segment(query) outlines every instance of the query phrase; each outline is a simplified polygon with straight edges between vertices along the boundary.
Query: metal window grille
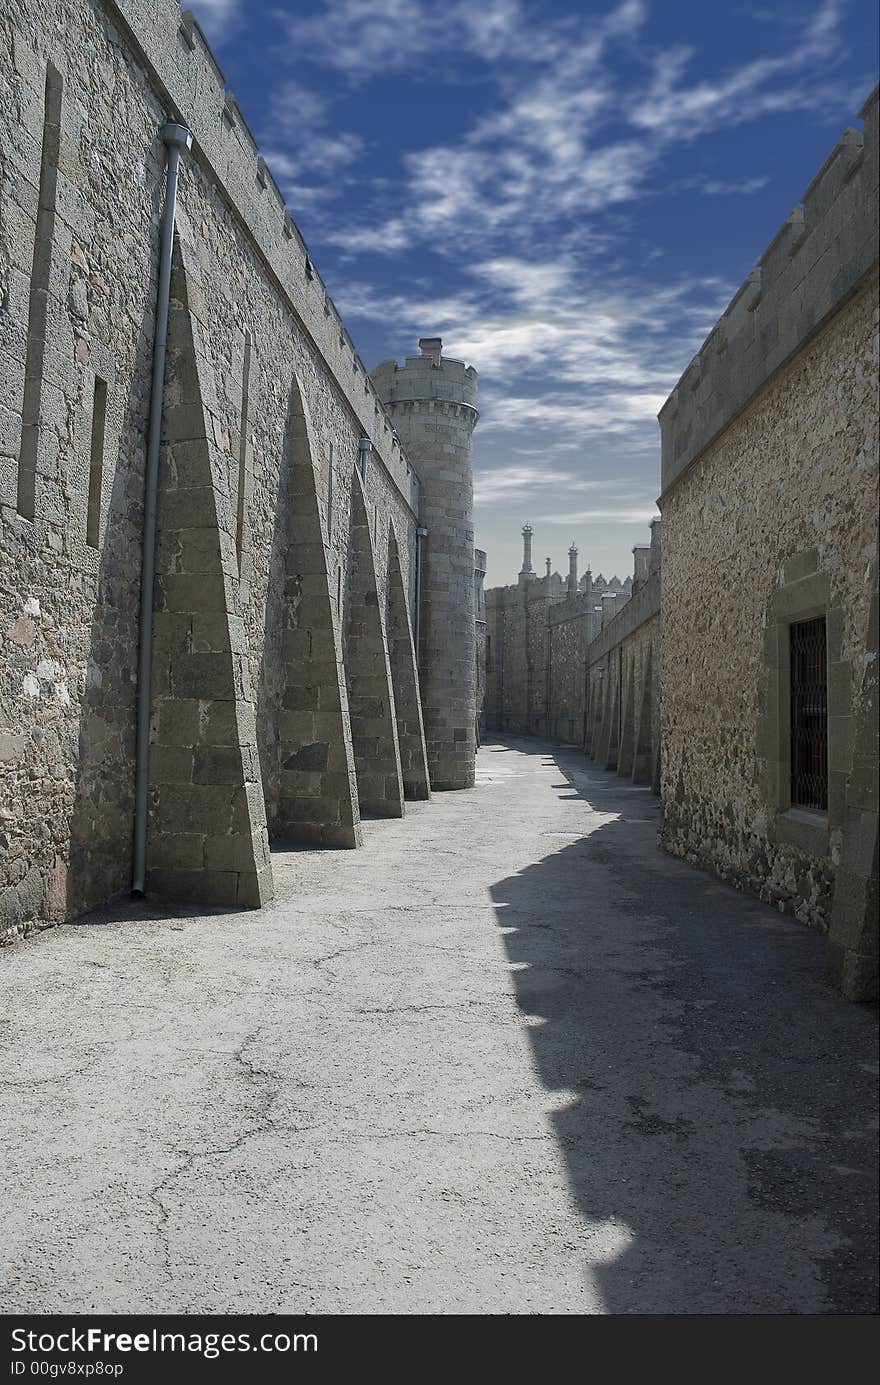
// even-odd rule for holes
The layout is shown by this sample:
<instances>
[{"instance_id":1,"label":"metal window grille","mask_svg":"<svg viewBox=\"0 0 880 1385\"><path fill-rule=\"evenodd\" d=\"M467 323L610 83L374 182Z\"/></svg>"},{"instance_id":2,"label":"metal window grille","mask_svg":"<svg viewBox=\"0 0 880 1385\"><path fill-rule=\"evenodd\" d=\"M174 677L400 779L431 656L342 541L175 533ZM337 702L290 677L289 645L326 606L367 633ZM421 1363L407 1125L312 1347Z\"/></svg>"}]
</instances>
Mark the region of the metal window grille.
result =
<instances>
[{"instance_id":1,"label":"metal window grille","mask_svg":"<svg viewBox=\"0 0 880 1385\"><path fill-rule=\"evenodd\" d=\"M828 745L826 619L822 617L793 624L790 628L791 718L791 805L826 811L828 798Z\"/></svg>"}]
</instances>

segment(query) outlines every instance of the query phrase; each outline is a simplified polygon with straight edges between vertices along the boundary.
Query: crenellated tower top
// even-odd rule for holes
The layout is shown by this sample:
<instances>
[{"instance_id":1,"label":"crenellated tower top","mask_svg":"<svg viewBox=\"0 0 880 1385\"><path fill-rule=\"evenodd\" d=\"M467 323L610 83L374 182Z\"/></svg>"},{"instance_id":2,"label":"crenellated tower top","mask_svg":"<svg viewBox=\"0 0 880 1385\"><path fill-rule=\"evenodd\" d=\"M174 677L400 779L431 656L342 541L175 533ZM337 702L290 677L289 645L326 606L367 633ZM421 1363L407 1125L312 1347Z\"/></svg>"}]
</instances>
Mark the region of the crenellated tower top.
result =
<instances>
[{"instance_id":1,"label":"crenellated tower top","mask_svg":"<svg viewBox=\"0 0 880 1385\"><path fill-rule=\"evenodd\" d=\"M394 359L383 361L370 374L379 396L386 404L425 403L434 400L457 404L473 413L473 423L477 421L477 396L478 380L477 371L463 361L442 355L442 339L438 337L424 337L419 340L420 355L406 357L402 366Z\"/></svg>"}]
</instances>

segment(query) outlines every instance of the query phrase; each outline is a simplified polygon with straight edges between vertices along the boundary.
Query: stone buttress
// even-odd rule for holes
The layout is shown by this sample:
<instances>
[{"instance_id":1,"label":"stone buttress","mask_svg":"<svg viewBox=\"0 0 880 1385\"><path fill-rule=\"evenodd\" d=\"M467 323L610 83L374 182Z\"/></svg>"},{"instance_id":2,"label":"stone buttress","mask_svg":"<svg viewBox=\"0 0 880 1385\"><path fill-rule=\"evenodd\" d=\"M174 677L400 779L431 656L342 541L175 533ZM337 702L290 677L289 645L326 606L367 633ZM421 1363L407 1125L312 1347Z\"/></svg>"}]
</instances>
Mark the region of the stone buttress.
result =
<instances>
[{"instance_id":1,"label":"stone buttress","mask_svg":"<svg viewBox=\"0 0 880 1385\"><path fill-rule=\"evenodd\" d=\"M259 907L272 897L273 889L244 626L238 606L235 510L230 492L228 458L215 444L218 413L213 377L199 313L200 290L188 275L189 258L179 238L175 245L160 466L152 680L147 891L168 900L227 906Z\"/></svg>"},{"instance_id":2,"label":"stone buttress","mask_svg":"<svg viewBox=\"0 0 880 1385\"><path fill-rule=\"evenodd\" d=\"M345 670L359 800L362 813L383 817L399 817L403 815L404 791L397 737L395 703L382 609L378 589L373 541L359 472L353 471L352 488L348 597L345 627Z\"/></svg>"},{"instance_id":3,"label":"stone buttress","mask_svg":"<svg viewBox=\"0 0 880 1385\"><path fill-rule=\"evenodd\" d=\"M278 758L279 790L273 820L273 837L329 846L356 847L362 844L359 805L339 622L335 617L329 584L327 556L313 462L315 452L310 417L297 380L291 384L284 457L285 481L280 706L277 710L276 753Z\"/></svg>"},{"instance_id":4,"label":"stone buttress","mask_svg":"<svg viewBox=\"0 0 880 1385\"><path fill-rule=\"evenodd\" d=\"M386 628L394 694L398 743L405 799L424 800L430 798L430 784L419 690L418 673L406 585L401 565L398 540L392 523L389 527Z\"/></svg>"}]
</instances>

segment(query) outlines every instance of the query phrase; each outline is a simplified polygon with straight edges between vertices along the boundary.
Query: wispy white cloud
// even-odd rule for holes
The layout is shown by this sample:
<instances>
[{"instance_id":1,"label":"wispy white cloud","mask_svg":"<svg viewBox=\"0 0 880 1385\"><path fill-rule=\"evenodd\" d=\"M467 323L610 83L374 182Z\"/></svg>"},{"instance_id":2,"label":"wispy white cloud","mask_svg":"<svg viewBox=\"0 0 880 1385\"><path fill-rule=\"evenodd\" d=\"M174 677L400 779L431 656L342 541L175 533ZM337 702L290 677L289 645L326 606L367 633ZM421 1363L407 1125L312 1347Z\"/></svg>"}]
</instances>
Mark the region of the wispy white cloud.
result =
<instances>
[{"instance_id":1,"label":"wispy white cloud","mask_svg":"<svg viewBox=\"0 0 880 1385\"><path fill-rule=\"evenodd\" d=\"M603 509L588 509L558 513L540 514L535 517L535 523L566 526L577 525L587 527L594 524L608 525L613 524L625 526L649 524L651 520L659 517L656 507L645 504L640 506L619 506Z\"/></svg>"},{"instance_id":2,"label":"wispy white cloud","mask_svg":"<svg viewBox=\"0 0 880 1385\"><path fill-rule=\"evenodd\" d=\"M481 373L481 435L526 433L547 435L555 453L597 434L626 438L630 451L656 447L656 414L674 384L691 335L709 329L729 295L729 287L715 280L685 281L651 289L637 281L606 286L572 261L532 262L509 256L474 263L469 274L470 288L442 299L423 293L383 295L366 283L349 284L337 298L345 316L396 321L402 335L416 336L427 331L442 334L448 354L478 363Z\"/></svg>"},{"instance_id":3,"label":"wispy white cloud","mask_svg":"<svg viewBox=\"0 0 880 1385\"><path fill-rule=\"evenodd\" d=\"M335 129L332 120L332 103L327 95L297 80L289 79L273 92L266 122L269 134L264 150L264 156L295 214L323 209L338 198L345 188L340 175L363 155L364 141L359 133Z\"/></svg>"},{"instance_id":4,"label":"wispy white cloud","mask_svg":"<svg viewBox=\"0 0 880 1385\"><path fill-rule=\"evenodd\" d=\"M502 468L494 468L488 471L477 470L475 478L475 497L479 503L486 503L519 499L548 487L568 487L576 477L571 472L527 466L508 465Z\"/></svg>"},{"instance_id":5,"label":"wispy white cloud","mask_svg":"<svg viewBox=\"0 0 880 1385\"><path fill-rule=\"evenodd\" d=\"M726 181L711 179L707 180L701 184L702 191L711 196L750 196L767 186L770 180L768 175L762 175L737 181Z\"/></svg>"},{"instance_id":6,"label":"wispy white cloud","mask_svg":"<svg viewBox=\"0 0 880 1385\"><path fill-rule=\"evenodd\" d=\"M478 6L470 0L449 0L441 6L430 0L337 0L308 15L277 12L291 50L358 83L380 74L408 69L430 56L432 61L467 52L490 64L506 58L536 64L552 60L576 27L573 19L535 24L519 0L482 0Z\"/></svg>"},{"instance_id":7,"label":"wispy white cloud","mask_svg":"<svg viewBox=\"0 0 880 1385\"><path fill-rule=\"evenodd\" d=\"M561 470L552 466L511 464L485 469L478 467L475 479L475 495L481 504L503 501L507 502L530 497L546 502L545 491L580 495L597 492L614 499L615 504L625 505L643 498L639 487L630 479L616 476L586 478L575 469ZM536 450L535 455L546 455Z\"/></svg>"},{"instance_id":8,"label":"wispy white cloud","mask_svg":"<svg viewBox=\"0 0 880 1385\"><path fill-rule=\"evenodd\" d=\"M823 78L838 57L841 45L839 26L844 7L840 0L825 0L811 13L806 11L796 36L779 56L758 58L731 68L717 80L687 80L688 71L694 66L695 50L685 46L671 47L655 56L652 82L630 106L630 122L642 130L658 133L664 141L690 141L720 127L730 128L775 112L815 109L820 102L847 100L847 94L826 84L817 91L815 77Z\"/></svg>"},{"instance_id":9,"label":"wispy white cloud","mask_svg":"<svg viewBox=\"0 0 880 1385\"><path fill-rule=\"evenodd\" d=\"M761 166L729 174L693 152L694 142L782 111L841 116L852 107L853 93L839 76L843 0L816 0L781 13L771 39L761 33L762 56L726 63L676 43L658 44L647 28L651 16L643 0L624 0L585 19L577 5L555 17L519 0L354 0L329 0L311 12L278 12L293 77L275 95L271 119L274 168L294 209L308 210L346 269L335 302L351 323L393 324L396 341L438 332L447 353L476 363L481 373L481 445L497 464L476 477L479 502L502 506L557 492L574 502L571 512L550 503L544 523L642 523L653 516L658 409L735 288L736 281L672 277L663 268L660 245L641 243L635 253L627 232L646 204L676 191L683 198L756 198L770 181ZM393 81L396 73L423 83L427 100L442 100L444 85L479 84L478 112L454 137L418 144L401 128L397 163L376 179L369 148L354 121L336 117L369 80ZM644 488L602 492L603 510L576 510L581 489L606 484L595 459L610 455L620 470L641 472ZM389 264L376 268L377 255L405 264L398 292L388 291ZM418 255L429 265L423 284L404 277ZM446 257L449 275L435 268Z\"/></svg>"},{"instance_id":10,"label":"wispy white cloud","mask_svg":"<svg viewBox=\"0 0 880 1385\"><path fill-rule=\"evenodd\" d=\"M244 6L244 0L192 0L187 7L191 9L204 29L209 39L218 41L227 36L240 16Z\"/></svg>"}]
</instances>

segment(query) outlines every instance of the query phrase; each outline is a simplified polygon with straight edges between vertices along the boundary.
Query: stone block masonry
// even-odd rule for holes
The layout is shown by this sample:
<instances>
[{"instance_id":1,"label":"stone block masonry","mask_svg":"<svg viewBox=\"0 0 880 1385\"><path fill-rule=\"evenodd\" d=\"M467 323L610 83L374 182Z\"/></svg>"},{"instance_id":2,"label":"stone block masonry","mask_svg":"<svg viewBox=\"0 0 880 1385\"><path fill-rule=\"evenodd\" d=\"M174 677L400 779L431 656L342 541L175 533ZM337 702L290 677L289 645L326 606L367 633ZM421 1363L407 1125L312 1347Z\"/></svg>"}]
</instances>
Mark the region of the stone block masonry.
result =
<instances>
[{"instance_id":1,"label":"stone block masonry","mask_svg":"<svg viewBox=\"0 0 880 1385\"><path fill-rule=\"evenodd\" d=\"M137 638L146 433L165 154L159 131L169 116L193 130L193 149L182 159L177 212L178 254L161 465L147 885L157 894L193 902L256 905L272 891L267 839L353 847L361 844L358 769L366 789L372 727L353 739L349 693L364 731L367 673L344 666L344 604L356 594L372 618L369 659L382 655L383 798L365 791L364 804L429 795L422 713L408 630L421 575L421 630L452 629L470 653L435 667L441 640L429 634L422 645L421 687L445 689L434 705L431 735L449 754L441 782L466 782L474 735L474 629L469 437L474 419L475 372L445 363L465 392L439 402L437 448L423 456L437 500L423 513L421 479L361 361L197 25L171 0L8 1L0 16L0 138L4 152L0 181L0 527L0 931L10 938L87 909L127 890L130 882ZM419 571L416 530L434 525L434 548ZM354 475L362 437L373 444L362 476ZM457 564L470 543L466 589L458 589ZM459 430L449 477L446 427ZM430 575L448 561L452 587Z\"/></svg>"},{"instance_id":2,"label":"stone block masonry","mask_svg":"<svg viewBox=\"0 0 880 1385\"><path fill-rule=\"evenodd\" d=\"M878 108L876 91L862 110L865 132L847 131L704 345L660 414L663 456L662 844L671 852L763 897L831 936L829 953L836 978L850 997L863 1000L877 995L877 743L876 739L878 394ZM814 672L806 683L792 666L793 641L806 622L815 622ZM795 692L805 708L797 741L792 711ZM797 779L798 765L808 765L813 786L807 795Z\"/></svg>"},{"instance_id":3,"label":"stone block masonry","mask_svg":"<svg viewBox=\"0 0 880 1385\"><path fill-rule=\"evenodd\" d=\"M485 594L484 680L481 692L481 715L486 729L542 736L583 747L587 722L587 649L600 630L604 618L600 603L624 605L633 589L633 580L594 578L589 567L580 581L577 574L578 549L570 547L568 576L565 583L547 557L545 577L537 577L532 567L532 526L523 526L523 563L516 585L488 589Z\"/></svg>"},{"instance_id":4,"label":"stone block masonry","mask_svg":"<svg viewBox=\"0 0 880 1385\"><path fill-rule=\"evenodd\" d=\"M587 682L584 747L598 766L611 770L635 784L647 785L659 793L661 748L660 727L661 570L655 567L619 612L601 630L586 650ZM654 525L653 557L659 563L659 546L656 537L659 526Z\"/></svg>"},{"instance_id":5,"label":"stone block masonry","mask_svg":"<svg viewBox=\"0 0 880 1385\"><path fill-rule=\"evenodd\" d=\"M390 525L389 536L387 597L387 635L394 696L398 746L405 799L422 800L430 798L430 782L419 692L418 673L406 583L401 566L400 549L394 529Z\"/></svg>"},{"instance_id":6,"label":"stone block masonry","mask_svg":"<svg viewBox=\"0 0 880 1385\"><path fill-rule=\"evenodd\" d=\"M264 654L260 671L259 719L264 781L269 802L272 836L279 841L303 841L325 846L354 847L361 845L358 792L342 650L342 613L334 608L315 474L315 440L309 412L296 378L291 382L283 451L284 461L276 503L273 541L272 582L267 593Z\"/></svg>"},{"instance_id":7,"label":"stone block masonry","mask_svg":"<svg viewBox=\"0 0 880 1385\"><path fill-rule=\"evenodd\" d=\"M398 742L395 703L383 613L380 603L372 534L360 476L355 472L353 478L351 524L351 551L345 624L345 662L354 754L361 811L374 816L402 817L404 791Z\"/></svg>"},{"instance_id":8,"label":"stone block masonry","mask_svg":"<svg viewBox=\"0 0 880 1385\"><path fill-rule=\"evenodd\" d=\"M421 356L407 358L403 367L391 360L374 369L372 380L388 411L408 456L418 468L422 479L420 515L426 532L419 549L419 664L426 745L432 788L463 789L474 785L476 737L476 687L472 437L477 418L477 372L461 362L442 357L440 338L421 341Z\"/></svg>"},{"instance_id":9,"label":"stone block masonry","mask_svg":"<svg viewBox=\"0 0 880 1385\"><path fill-rule=\"evenodd\" d=\"M229 466L215 444L218 404L201 322L191 313L183 247L178 241L172 291L160 478L152 689L147 890L166 899L258 908L272 896L272 877L249 672L239 598L236 550L236 498L231 491Z\"/></svg>"}]
</instances>

